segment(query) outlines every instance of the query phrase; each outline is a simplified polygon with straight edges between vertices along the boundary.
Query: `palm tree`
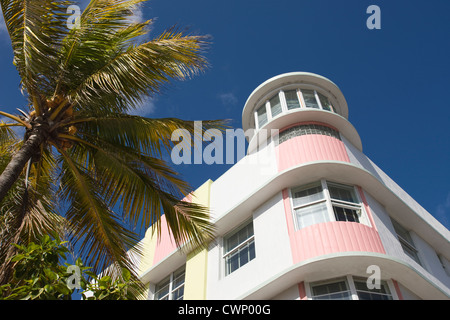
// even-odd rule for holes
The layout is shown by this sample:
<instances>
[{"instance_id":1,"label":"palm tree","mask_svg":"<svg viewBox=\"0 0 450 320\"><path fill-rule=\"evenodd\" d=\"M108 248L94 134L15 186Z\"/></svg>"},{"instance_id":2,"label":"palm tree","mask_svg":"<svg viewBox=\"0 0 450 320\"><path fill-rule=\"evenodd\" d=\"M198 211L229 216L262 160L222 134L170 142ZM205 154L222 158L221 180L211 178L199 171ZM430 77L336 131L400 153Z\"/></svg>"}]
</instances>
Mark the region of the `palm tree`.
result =
<instances>
[{"instance_id":1,"label":"palm tree","mask_svg":"<svg viewBox=\"0 0 450 320\"><path fill-rule=\"evenodd\" d=\"M133 228L147 228L153 225L160 231L161 215L165 214L168 226L177 245L190 244L189 248L203 246L212 238L214 229L209 220L208 209L181 199L191 192L191 187L161 158L171 147L170 137L173 131L182 128L194 133L194 123L174 118L152 119L128 114L143 100L157 93L173 79L186 79L204 70L208 65L202 54L207 44L206 37L186 34L171 28L150 41L143 41L143 36L148 33L151 20L140 23L130 22L134 8L147 0L92 0L81 15L79 26L70 30L66 26L70 1L40 0L0 0L3 16L11 39L15 65L21 78L22 89L28 101L28 108L19 116L0 111L0 115L12 121L0 124L0 206L1 234L0 261L3 265L1 278L4 283L9 276L7 258L12 255L10 243L31 241L41 234L58 231L68 233L70 241L79 248L85 262L97 272L110 265L109 270L119 270L123 267L132 268L132 262L126 252L139 240ZM203 121L203 130L214 128L224 129L224 121ZM26 131L24 139L16 139L12 126L23 126Z\"/></svg>"}]
</instances>

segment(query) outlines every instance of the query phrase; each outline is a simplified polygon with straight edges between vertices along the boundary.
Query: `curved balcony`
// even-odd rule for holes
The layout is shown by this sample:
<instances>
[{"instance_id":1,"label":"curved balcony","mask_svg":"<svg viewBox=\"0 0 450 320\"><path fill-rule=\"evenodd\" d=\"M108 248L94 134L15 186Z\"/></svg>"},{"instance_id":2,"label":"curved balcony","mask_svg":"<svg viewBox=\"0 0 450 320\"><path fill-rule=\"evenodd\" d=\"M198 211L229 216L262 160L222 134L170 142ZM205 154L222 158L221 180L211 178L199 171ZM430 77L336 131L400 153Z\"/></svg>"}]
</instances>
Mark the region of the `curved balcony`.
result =
<instances>
[{"instance_id":1,"label":"curved balcony","mask_svg":"<svg viewBox=\"0 0 450 320\"><path fill-rule=\"evenodd\" d=\"M360 223L353 222L331 221L312 225L294 232L291 238L291 244L293 253L294 263L298 263L305 260L329 254L333 254L345 252L362 252L385 253L380 237L375 229Z\"/></svg>"},{"instance_id":2,"label":"curved balcony","mask_svg":"<svg viewBox=\"0 0 450 320\"><path fill-rule=\"evenodd\" d=\"M315 109L295 109L279 115L268 122L258 130L250 129L255 131L253 133L245 136L249 139L248 151L246 152L249 154L255 151L260 144L265 143L270 136L275 136L279 133L288 128L298 124L312 122L325 124L333 128L339 132L341 136L345 137L348 141L360 151L362 151L362 144L361 139L357 131L351 123L344 117L336 113Z\"/></svg>"},{"instance_id":3,"label":"curved balcony","mask_svg":"<svg viewBox=\"0 0 450 320\"><path fill-rule=\"evenodd\" d=\"M354 276L368 277L367 267L371 265L377 265L382 271L382 279L392 279L398 282L406 285L414 292L420 292L428 299L435 300L449 300L449 294L444 286L437 286L429 279L412 265L402 260L384 254L365 252L345 252L338 254L329 254L310 259L294 264L288 268L262 283L257 287L241 296L237 299L259 300L270 299L277 293L281 292L298 283L304 281L310 282L342 276L350 274Z\"/></svg>"}]
</instances>

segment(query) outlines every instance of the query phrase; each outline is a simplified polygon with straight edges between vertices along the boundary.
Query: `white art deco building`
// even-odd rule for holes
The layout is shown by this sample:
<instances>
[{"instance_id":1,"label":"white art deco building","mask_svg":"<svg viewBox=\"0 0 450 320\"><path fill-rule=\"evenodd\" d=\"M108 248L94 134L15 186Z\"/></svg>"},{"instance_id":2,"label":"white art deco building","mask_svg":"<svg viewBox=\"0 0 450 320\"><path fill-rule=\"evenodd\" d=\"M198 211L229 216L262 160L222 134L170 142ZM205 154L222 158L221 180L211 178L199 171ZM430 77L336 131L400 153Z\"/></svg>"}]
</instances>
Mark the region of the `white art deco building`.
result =
<instances>
[{"instance_id":1,"label":"white art deco building","mask_svg":"<svg viewBox=\"0 0 450 320\"><path fill-rule=\"evenodd\" d=\"M205 251L187 255L174 246L167 230L163 228L160 241L150 230L142 241L146 253L139 267L141 278L149 286L149 299L422 299L450 299L450 232L390 178L364 154L360 136L348 119L348 107L342 92L333 82L319 75L301 72L278 75L264 82L251 93L244 107L242 116L243 130L255 129L248 139L248 154L215 181L208 180L192 194L192 200L209 207L212 213L211 217L217 228L217 240ZM272 129L279 129L278 137L265 136Z\"/></svg>"}]
</instances>

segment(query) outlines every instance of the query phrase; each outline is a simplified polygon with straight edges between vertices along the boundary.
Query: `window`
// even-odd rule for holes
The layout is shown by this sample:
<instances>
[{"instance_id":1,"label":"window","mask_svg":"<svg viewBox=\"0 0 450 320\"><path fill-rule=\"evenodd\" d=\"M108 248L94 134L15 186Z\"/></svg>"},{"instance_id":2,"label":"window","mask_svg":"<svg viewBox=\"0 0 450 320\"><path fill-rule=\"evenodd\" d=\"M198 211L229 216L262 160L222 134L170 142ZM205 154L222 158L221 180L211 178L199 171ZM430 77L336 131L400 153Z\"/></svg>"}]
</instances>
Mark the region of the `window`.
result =
<instances>
[{"instance_id":1,"label":"window","mask_svg":"<svg viewBox=\"0 0 450 320\"><path fill-rule=\"evenodd\" d=\"M266 124L271 119L287 111L302 108L312 108L335 112L329 98L323 94L311 89L290 89L285 91L281 90L257 107L255 111L255 123L259 129ZM303 107L301 102L301 101L303 101Z\"/></svg>"},{"instance_id":2,"label":"window","mask_svg":"<svg viewBox=\"0 0 450 320\"><path fill-rule=\"evenodd\" d=\"M315 92L314 90L309 90L303 89L301 90L303 97L303 99L307 108L313 108L320 109L319 105L316 99Z\"/></svg>"},{"instance_id":3,"label":"window","mask_svg":"<svg viewBox=\"0 0 450 320\"><path fill-rule=\"evenodd\" d=\"M312 299L317 300L351 300L351 293L345 279L336 280L325 282L321 282L311 285L311 289Z\"/></svg>"},{"instance_id":4,"label":"window","mask_svg":"<svg viewBox=\"0 0 450 320\"><path fill-rule=\"evenodd\" d=\"M329 221L329 217L326 204L326 200L324 194L321 183L317 181L317 183L292 190L294 212L296 217L297 228L300 229L315 224Z\"/></svg>"},{"instance_id":5,"label":"window","mask_svg":"<svg viewBox=\"0 0 450 320\"><path fill-rule=\"evenodd\" d=\"M319 100L322 107L322 109L329 111L333 111L333 108L328 98L320 93L318 93Z\"/></svg>"},{"instance_id":6,"label":"window","mask_svg":"<svg viewBox=\"0 0 450 320\"><path fill-rule=\"evenodd\" d=\"M276 117L277 115L282 113L282 109L280 99L278 94L269 100L269 101L271 108L271 113L272 117Z\"/></svg>"},{"instance_id":7,"label":"window","mask_svg":"<svg viewBox=\"0 0 450 320\"><path fill-rule=\"evenodd\" d=\"M257 111L257 115L258 127L261 128L266 122L267 124L268 119L267 117L266 108L265 104L263 104Z\"/></svg>"},{"instance_id":8,"label":"window","mask_svg":"<svg viewBox=\"0 0 450 320\"><path fill-rule=\"evenodd\" d=\"M227 275L233 272L255 258L255 248L253 226L252 221L243 227L227 236L224 239L224 251L225 271L226 275Z\"/></svg>"},{"instance_id":9,"label":"window","mask_svg":"<svg viewBox=\"0 0 450 320\"><path fill-rule=\"evenodd\" d=\"M167 277L156 285L155 290L154 300L183 300L184 293L185 271L185 265Z\"/></svg>"},{"instance_id":10,"label":"window","mask_svg":"<svg viewBox=\"0 0 450 320\"><path fill-rule=\"evenodd\" d=\"M300 104L298 99L297 90L291 90L289 91L285 91L284 93L288 110L290 110L300 108Z\"/></svg>"},{"instance_id":11,"label":"window","mask_svg":"<svg viewBox=\"0 0 450 320\"><path fill-rule=\"evenodd\" d=\"M408 231L396 221L392 219L391 220L392 222L396 233L404 252L411 258L420 265L421 265L421 263L418 255L418 251L415 247L409 231Z\"/></svg>"},{"instance_id":12,"label":"window","mask_svg":"<svg viewBox=\"0 0 450 320\"><path fill-rule=\"evenodd\" d=\"M340 140L339 132L329 127L321 125L315 124L301 124L303 125L298 125L285 130L279 133L279 137L278 142L279 144L292 138L299 136L311 134L317 134L329 136L333 137Z\"/></svg>"},{"instance_id":13,"label":"window","mask_svg":"<svg viewBox=\"0 0 450 320\"><path fill-rule=\"evenodd\" d=\"M445 262L443 261L447 261L446 258L438 254L437 255L437 256L439 260L442 267L447 275L448 276L450 277L450 271L448 267L447 267Z\"/></svg>"},{"instance_id":14,"label":"window","mask_svg":"<svg viewBox=\"0 0 450 320\"><path fill-rule=\"evenodd\" d=\"M392 300L392 296L386 281L380 281L380 285L379 289L375 288L369 289L367 285L367 279L358 278L354 278L354 283L357 295L359 300Z\"/></svg>"},{"instance_id":15,"label":"window","mask_svg":"<svg viewBox=\"0 0 450 320\"><path fill-rule=\"evenodd\" d=\"M362 206L356 194L354 187L330 182L323 180L318 182L297 188L291 189L293 211L295 216L297 230L314 224L331 221L341 221L361 223L363 217Z\"/></svg>"},{"instance_id":16,"label":"window","mask_svg":"<svg viewBox=\"0 0 450 320\"><path fill-rule=\"evenodd\" d=\"M328 188L335 217L336 221L340 221L359 222L359 217L361 213L361 206L355 195L354 187L329 183L328 184Z\"/></svg>"},{"instance_id":17,"label":"window","mask_svg":"<svg viewBox=\"0 0 450 320\"><path fill-rule=\"evenodd\" d=\"M383 280L380 281L380 287L378 288L369 289L367 285L367 279L363 278L355 277L348 275L348 276L341 278L317 282L309 284L311 299L318 300L392 300L393 298L387 282Z\"/></svg>"}]
</instances>

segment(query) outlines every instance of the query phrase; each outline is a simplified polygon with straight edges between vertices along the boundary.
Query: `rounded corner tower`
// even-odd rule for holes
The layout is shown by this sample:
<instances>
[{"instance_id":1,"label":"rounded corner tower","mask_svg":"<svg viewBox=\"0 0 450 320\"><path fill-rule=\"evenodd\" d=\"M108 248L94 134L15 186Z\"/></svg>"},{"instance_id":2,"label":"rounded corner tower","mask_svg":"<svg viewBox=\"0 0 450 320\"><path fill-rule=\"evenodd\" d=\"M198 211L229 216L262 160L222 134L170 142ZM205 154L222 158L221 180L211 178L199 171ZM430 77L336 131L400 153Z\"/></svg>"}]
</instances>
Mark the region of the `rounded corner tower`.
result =
<instances>
[{"instance_id":1,"label":"rounded corner tower","mask_svg":"<svg viewBox=\"0 0 450 320\"><path fill-rule=\"evenodd\" d=\"M336 84L320 75L304 72L293 72L279 75L264 82L251 93L245 104L242 115L243 129L249 144L247 154L215 181L208 180L193 193L193 199L209 208L216 228L217 241L201 252L188 255L174 246L169 233L164 231L160 240L151 232L144 241L149 257L141 266L143 283L149 283L149 297L153 299L288 299L450 299L450 232L378 167L363 153L360 136L348 119L348 106L344 96Z\"/></svg>"},{"instance_id":2,"label":"rounded corner tower","mask_svg":"<svg viewBox=\"0 0 450 320\"><path fill-rule=\"evenodd\" d=\"M250 130L254 133L246 136L250 145L249 152L255 144L254 138L259 136L259 131L278 129L280 133L296 124L307 123L321 123L337 130L349 140L358 150L362 151L361 140L356 130L348 120L348 107L346 99L337 85L325 77L310 72L291 72L272 77L257 87L250 95L245 104L242 114L242 122L243 130L247 132Z\"/></svg>"}]
</instances>

